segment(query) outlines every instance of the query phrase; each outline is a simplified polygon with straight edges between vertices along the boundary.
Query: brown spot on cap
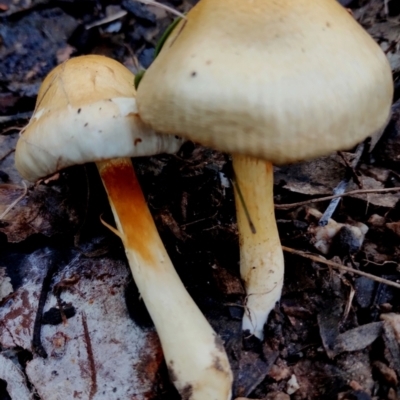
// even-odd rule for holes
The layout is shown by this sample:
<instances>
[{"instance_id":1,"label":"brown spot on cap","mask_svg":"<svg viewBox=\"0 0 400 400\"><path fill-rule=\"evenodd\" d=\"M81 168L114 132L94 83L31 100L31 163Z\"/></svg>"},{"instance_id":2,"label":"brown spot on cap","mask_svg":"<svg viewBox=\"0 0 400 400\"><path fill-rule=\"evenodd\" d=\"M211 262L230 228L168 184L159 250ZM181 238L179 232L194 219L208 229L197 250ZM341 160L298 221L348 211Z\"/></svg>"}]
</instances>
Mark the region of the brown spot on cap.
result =
<instances>
[{"instance_id":1,"label":"brown spot on cap","mask_svg":"<svg viewBox=\"0 0 400 400\"><path fill-rule=\"evenodd\" d=\"M224 372L224 370L223 366L219 357L215 357L213 361L213 366L217 371Z\"/></svg>"}]
</instances>

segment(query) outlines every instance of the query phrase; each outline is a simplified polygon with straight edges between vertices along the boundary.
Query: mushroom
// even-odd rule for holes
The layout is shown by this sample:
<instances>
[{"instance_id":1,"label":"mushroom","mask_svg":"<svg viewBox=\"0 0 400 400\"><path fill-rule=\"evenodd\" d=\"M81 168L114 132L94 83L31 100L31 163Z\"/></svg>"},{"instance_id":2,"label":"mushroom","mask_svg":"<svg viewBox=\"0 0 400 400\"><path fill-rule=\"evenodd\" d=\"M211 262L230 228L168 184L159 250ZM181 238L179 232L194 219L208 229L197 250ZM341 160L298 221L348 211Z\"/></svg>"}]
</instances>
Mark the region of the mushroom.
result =
<instances>
[{"instance_id":1,"label":"mushroom","mask_svg":"<svg viewBox=\"0 0 400 400\"><path fill-rule=\"evenodd\" d=\"M194 141L232 154L236 182L235 193L240 244L240 269L247 293L243 329L248 330L259 338L263 338L263 326L276 301L280 298L283 281L284 263L274 215L273 200L273 164L290 163L317 157L341 149L348 149L379 130L386 124L390 111L393 89L391 70L384 53L368 34L336 0L223 0L200 0L168 37L160 53L145 74L138 88L137 101L140 117L155 130L169 134L177 134Z\"/></svg>"},{"instance_id":2,"label":"mushroom","mask_svg":"<svg viewBox=\"0 0 400 400\"><path fill-rule=\"evenodd\" d=\"M129 157L152 155L164 152L172 153L178 151L183 140L175 136L159 135L141 121L137 113L135 98L134 75L120 63L106 57L92 55L74 58L56 67L45 79L40 89L34 113L18 142L16 150L16 167L23 177L32 182L71 165L95 161L107 193L118 230L112 229L121 237L134 279L158 332L171 379L183 398L196 400L229 399L231 394L232 375L227 357L222 343L185 289L174 268L160 238L142 192Z\"/></svg>"}]
</instances>

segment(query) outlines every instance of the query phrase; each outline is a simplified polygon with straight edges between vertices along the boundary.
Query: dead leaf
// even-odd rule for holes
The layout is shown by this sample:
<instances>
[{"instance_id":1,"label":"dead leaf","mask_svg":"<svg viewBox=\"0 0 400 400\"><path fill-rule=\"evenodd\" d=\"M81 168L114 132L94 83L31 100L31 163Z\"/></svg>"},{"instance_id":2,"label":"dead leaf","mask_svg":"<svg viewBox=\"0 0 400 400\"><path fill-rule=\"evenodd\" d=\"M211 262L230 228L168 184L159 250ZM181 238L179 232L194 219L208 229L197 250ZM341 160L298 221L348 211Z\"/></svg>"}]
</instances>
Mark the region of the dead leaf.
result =
<instances>
[{"instance_id":1,"label":"dead leaf","mask_svg":"<svg viewBox=\"0 0 400 400\"><path fill-rule=\"evenodd\" d=\"M398 377L400 377L400 314L392 313L388 313L386 314L382 314L381 318L384 322L384 332L383 337L385 345L385 357L389 363L389 366L395 370ZM397 396L400 396L400 388L398 387L396 388Z\"/></svg>"},{"instance_id":2,"label":"dead leaf","mask_svg":"<svg viewBox=\"0 0 400 400\"><path fill-rule=\"evenodd\" d=\"M330 195L335 187L344 177L346 169L341 160L335 153L326 157L322 157L308 162L304 162L282 167L276 167L274 177L276 184L292 192L313 196L318 195Z\"/></svg>"},{"instance_id":3,"label":"dead leaf","mask_svg":"<svg viewBox=\"0 0 400 400\"><path fill-rule=\"evenodd\" d=\"M1 267L0 268L0 301L14 291L11 283L11 279L7 275L5 268Z\"/></svg>"},{"instance_id":4,"label":"dead leaf","mask_svg":"<svg viewBox=\"0 0 400 400\"><path fill-rule=\"evenodd\" d=\"M374 322L367 324L348 330L345 332L338 335L334 348L334 352L337 354L344 352L350 352L362 350L368 346L372 343L381 335L383 326L382 322Z\"/></svg>"},{"instance_id":5,"label":"dead leaf","mask_svg":"<svg viewBox=\"0 0 400 400\"><path fill-rule=\"evenodd\" d=\"M333 154L327 157L323 157L307 162L276 168L274 176L275 184L294 193L311 196L321 196L332 195L334 189L345 176L346 170L339 156ZM400 199L400 192L382 194L378 193L356 194L349 196L360 199L366 202L366 207L370 204L377 206L389 208L393 208ZM385 183L378 180L382 174L378 171L374 172L375 167L368 165L361 165L360 170L366 171L359 178L363 189L383 189ZM346 192L359 189L359 188L352 180L348 186ZM367 177L366 170L370 176Z\"/></svg>"},{"instance_id":6,"label":"dead leaf","mask_svg":"<svg viewBox=\"0 0 400 400\"><path fill-rule=\"evenodd\" d=\"M54 190L54 188L41 185L32 190L29 190L28 194L24 197L10 210L7 213L1 221L0 227L0 231L6 234L9 242L14 243L20 242L35 233L40 233L47 236L51 236L58 233L64 233L73 230L79 223L79 218L76 214L74 208L69 208L64 195ZM6 210L10 204L20 197L23 192L23 187L13 187L9 185L0 185L0 213Z\"/></svg>"},{"instance_id":7,"label":"dead leaf","mask_svg":"<svg viewBox=\"0 0 400 400\"><path fill-rule=\"evenodd\" d=\"M393 386L397 387L398 383L398 379L396 375L396 372L391 368L387 366L387 365L380 361L376 361L372 364L376 369L380 373L387 383Z\"/></svg>"},{"instance_id":8,"label":"dead leaf","mask_svg":"<svg viewBox=\"0 0 400 400\"><path fill-rule=\"evenodd\" d=\"M269 370L276 360L278 352L268 348L268 351L264 350L264 356L260 358L261 346L257 338L248 338L247 340L252 348L241 352L241 357L239 361L239 369L235 384L234 385L234 393L239 396L248 396L265 378Z\"/></svg>"},{"instance_id":9,"label":"dead leaf","mask_svg":"<svg viewBox=\"0 0 400 400\"><path fill-rule=\"evenodd\" d=\"M61 294L62 300L73 305L77 311L77 315L69 319L66 325L42 325L42 342L49 356L46 360L35 355L25 369L29 380L41 398L45 400L53 399L56 392L57 398L70 399L78 397L87 398L91 392L92 398L98 400L110 400L134 398L138 400L155 399L154 386L158 377L157 372L163 359L160 344L153 330L141 330L129 317L124 300L124 288L131 276L124 264L104 257L100 259L86 259L82 256L76 254L54 280L60 280L66 275L80 274L81 279ZM17 346L31 351L32 330L44 273L44 257L51 257L51 253L39 251L27 256L23 270L29 278L0 309L0 319L2 326L0 333L0 344L2 348L13 348ZM50 294L46 304L46 309L57 306L56 298Z\"/></svg>"},{"instance_id":10,"label":"dead leaf","mask_svg":"<svg viewBox=\"0 0 400 400\"><path fill-rule=\"evenodd\" d=\"M386 313L388 314L383 314L381 315L381 319L387 324L389 324L392 328L396 339L400 346L400 314L394 313Z\"/></svg>"},{"instance_id":11,"label":"dead leaf","mask_svg":"<svg viewBox=\"0 0 400 400\"><path fill-rule=\"evenodd\" d=\"M0 379L6 382L7 386L7 391L11 397L11 399L26 400L33 400L33 395L28 388L26 380L24 375L21 369L10 359L5 357L4 355L0 354Z\"/></svg>"},{"instance_id":12,"label":"dead leaf","mask_svg":"<svg viewBox=\"0 0 400 400\"><path fill-rule=\"evenodd\" d=\"M395 221L397 222L386 223L386 227L390 229L392 231L398 236L400 236L400 223L399 221Z\"/></svg>"}]
</instances>

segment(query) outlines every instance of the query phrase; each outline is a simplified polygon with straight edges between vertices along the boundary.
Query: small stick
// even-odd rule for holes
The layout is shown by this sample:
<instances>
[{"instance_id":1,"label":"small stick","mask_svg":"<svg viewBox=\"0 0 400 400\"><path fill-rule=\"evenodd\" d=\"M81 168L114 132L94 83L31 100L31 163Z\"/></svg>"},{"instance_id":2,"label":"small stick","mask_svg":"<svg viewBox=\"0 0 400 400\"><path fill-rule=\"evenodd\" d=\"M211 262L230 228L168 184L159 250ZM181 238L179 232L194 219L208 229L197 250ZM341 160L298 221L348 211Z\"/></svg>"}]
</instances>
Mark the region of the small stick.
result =
<instances>
[{"instance_id":1,"label":"small stick","mask_svg":"<svg viewBox=\"0 0 400 400\"><path fill-rule=\"evenodd\" d=\"M333 199L332 199L329 204L325 211L321 217L318 223L319 226L325 226L327 225L329 220L332 216L338 205L341 199L341 197L337 197ZM343 195L348 185L350 180L348 179L343 179L336 187L333 191L334 195Z\"/></svg>"},{"instance_id":2,"label":"small stick","mask_svg":"<svg viewBox=\"0 0 400 400\"><path fill-rule=\"evenodd\" d=\"M20 113L15 115L5 116L0 116L0 124L1 124L18 120L23 119L28 119L31 117L32 113L33 112L26 112L24 113Z\"/></svg>"},{"instance_id":3,"label":"small stick","mask_svg":"<svg viewBox=\"0 0 400 400\"><path fill-rule=\"evenodd\" d=\"M356 274L387 285L400 289L400 284L383 278L378 277L372 274L357 270L353 268L344 266L340 264L324 259L319 256L307 253L284 246L282 246L283 251L303 257L319 263L325 264L333 268Z\"/></svg>"},{"instance_id":4,"label":"small stick","mask_svg":"<svg viewBox=\"0 0 400 400\"><path fill-rule=\"evenodd\" d=\"M152 6L157 7L161 9L163 9L183 19L187 19L186 15L173 8L169 6L158 2L154 0L135 0L133 1L137 1L143 4Z\"/></svg>"},{"instance_id":5,"label":"small stick","mask_svg":"<svg viewBox=\"0 0 400 400\"><path fill-rule=\"evenodd\" d=\"M354 170L358 165L365 147L364 142L357 146L355 153L355 156L350 165L343 156L342 153L339 153L342 157L346 165L347 169L345 177L336 187L333 192L335 196L336 195L343 194L346 190L351 180L351 176L359 185L360 181ZM332 216L336 209L340 201L340 198L332 199L329 205L323 214L318 223L319 226L326 226L329 220Z\"/></svg>"},{"instance_id":6,"label":"small stick","mask_svg":"<svg viewBox=\"0 0 400 400\"><path fill-rule=\"evenodd\" d=\"M92 400L97 391L97 383L96 364L94 359L94 355L88 327L86 315L83 311L81 314L82 322L84 333L84 340L87 352L90 372L91 381L89 397L89 400Z\"/></svg>"},{"instance_id":7,"label":"small stick","mask_svg":"<svg viewBox=\"0 0 400 400\"><path fill-rule=\"evenodd\" d=\"M356 152L355 157L351 163L347 160L343 153L344 152L339 151L338 154L344 163L347 168L349 173L352 177L354 181L361 190L363 187L362 183L359 178L360 174L355 169L357 166L358 161L360 158L362 154L362 152L364 148L364 144L361 145L357 148Z\"/></svg>"},{"instance_id":8,"label":"small stick","mask_svg":"<svg viewBox=\"0 0 400 400\"><path fill-rule=\"evenodd\" d=\"M9 127L5 129L0 132L0 135L5 136L11 134L10 132L16 131L20 131L23 129L20 127L16 126L12 126L10 127Z\"/></svg>"},{"instance_id":9,"label":"small stick","mask_svg":"<svg viewBox=\"0 0 400 400\"><path fill-rule=\"evenodd\" d=\"M22 183L24 187L24 191L22 195L20 196L7 207L1 215L0 213L0 220L4 218L13 207L26 196L28 190L27 186L23 180Z\"/></svg>"},{"instance_id":10,"label":"small stick","mask_svg":"<svg viewBox=\"0 0 400 400\"><path fill-rule=\"evenodd\" d=\"M106 17L94 22L85 25L85 29L88 30L93 28L94 27L100 26L114 21L119 19L123 17L127 14L127 11L122 10L110 16Z\"/></svg>"},{"instance_id":11,"label":"small stick","mask_svg":"<svg viewBox=\"0 0 400 400\"><path fill-rule=\"evenodd\" d=\"M9 151L4 154L4 155L0 157L0 162L1 162L6 158L12 153L16 150L14 149L10 149Z\"/></svg>"},{"instance_id":12,"label":"small stick","mask_svg":"<svg viewBox=\"0 0 400 400\"><path fill-rule=\"evenodd\" d=\"M359 189L340 194L312 199L307 200L299 202L288 204L275 204L275 208L284 210L300 206L307 205L311 203L315 203L329 200L341 197L349 196L359 194L378 193L382 193L395 192L400 191L400 187L396 187L392 188L372 189Z\"/></svg>"}]
</instances>

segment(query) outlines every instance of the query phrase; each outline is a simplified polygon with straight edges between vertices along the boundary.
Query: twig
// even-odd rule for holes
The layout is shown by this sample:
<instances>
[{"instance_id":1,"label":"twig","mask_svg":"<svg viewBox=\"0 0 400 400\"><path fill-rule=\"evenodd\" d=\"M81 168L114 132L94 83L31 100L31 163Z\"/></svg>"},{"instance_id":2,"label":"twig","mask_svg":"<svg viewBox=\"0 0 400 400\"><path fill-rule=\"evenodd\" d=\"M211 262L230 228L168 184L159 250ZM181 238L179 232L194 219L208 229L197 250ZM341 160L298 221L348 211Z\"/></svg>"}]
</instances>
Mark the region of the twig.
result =
<instances>
[{"instance_id":1,"label":"twig","mask_svg":"<svg viewBox=\"0 0 400 400\"><path fill-rule=\"evenodd\" d=\"M92 400L97 391L97 383L96 366L94 358L93 350L92 346L88 327L86 315L83 311L81 314L82 322L84 333L84 340L87 352L90 372L91 381L89 397L89 400Z\"/></svg>"},{"instance_id":2,"label":"twig","mask_svg":"<svg viewBox=\"0 0 400 400\"><path fill-rule=\"evenodd\" d=\"M21 9L19 7L15 9L11 9L7 11L1 13L0 18L0 24L2 24L4 19L10 16L17 14L21 14L33 9L37 8L38 6L47 4L51 2L51 0L37 0L39 1L31 2L26 2L30 5Z\"/></svg>"},{"instance_id":3,"label":"twig","mask_svg":"<svg viewBox=\"0 0 400 400\"><path fill-rule=\"evenodd\" d=\"M32 113L33 112L27 112L23 113L20 113L15 115L7 116L1 116L0 119L0 124L1 124L18 120L23 119L28 119L31 117Z\"/></svg>"},{"instance_id":4,"label":"twig","mask_svg":"<svg viewBox=\"0 0 400 400\"><path fill-rule=\"evenodd\" d=\"M400 289L400 284L383 278L378 277L372 274L357 270L353 268L344 266L340 264L324 259L319 256L311 254L305 253L305 252L286 247L287 246L282 246L283 251L303 257L319 263L325 264L333 268L339 269L347 272L357 274L378 282Z\"/></svg>"},{"instance_id":5,"label":"twig","mask_svg":"<svg viewBox=\"0 0 400 400\"><path fill-rule=\"evenodd\" d=\"M0 220L4 218L13 207L26 196L28 190L27 186L24 181L22 181L23 187L24 185L24 190L23 194L10 204L2 214L0 214Z\"/></svg>"},{"instance_id":6,"label":"twig","mask_svg":"<svg viewBox=\"0 0 400 400\"><path fill-rule=\"evenodd\" d=\"M339 151L338 152L339 157L341 158L346 167L348 172L349 178L352 177L354 181L361 190L363 187L362 183L359 178L360 174L356 170L357 167L359 163L365 147L364 142L357 147L357 148L354 154L354 159L350 162L348 161L344 155L343 152Z\"/></svg>"},{"instance_id":7,"label":"twig","mask_svg":"<svg viewBox=\"0 0 400 400\"><path fill-rule=\"evenodd\" d=\"M0 134L2 136L11 135L11 132L16 131L22 132L23 127L17 126L11 126L1 131Z\"/></svg>"},{"instance_id":8,"label":"twig","mask_svg":"<svg viewBox=\"0 0 400 400\"><path fill-rule=\"evenodd\" d=\"M148 5L160 8L165 10L183 19L187 19L186 15L171 7L164 4L158 2L154 0L134 0L146 5Z\"/></svg>"},{"instance_id":9,"label":"twig","mask_svg":"<svg viewBox=\"0 0 400 400\"><path fill-rule=\"evenodd\" d=\"M384 11L386 18L389 16L389 8L388 4L389 2L388 0L384 0Z\"/></svg>"},{"instance_id":10,"label":"twig","mask_svg":"<svg viewBox=\"0 0 400 400\"><path fill-rule=\"evenodd\" d=\"M0 162L1 162L6 158L12 153L16 150L14 149L10 149L9 151L4 154L4 155L0 157Z\"/></svg>"},{"instance_id":11,"label":"twig","mask_svg":"<svg viewBox=\"0 0 400 400\"><path fill-rule=\"evenodd\" d=\"M356 173L355 169L359 163L365 147L364 142L358 145L354 154L354 158L350 164L346 159L341 151L339 154L342 158L347 168L347 170L344 178L336 187L333 191L333 195L337 195L345 193L350 182L352 177L359 187L361 182ZM318 223L319 226L326 226L329 220L332 216L336 209L340 201L340 198L332 199L330 203L320 219Z\"/></svg>"},{"instance_id":12,"label":"twig","mask_svg":"<svg viewBox=\"0 0 400 400\"><path fill-rule=\"evenodd\" d=\"M378 193L382 193L395 192L400 191L400 187L393 187L395 188L372 189L359 189L340 194L311 199L299 202L288 204L275 204L275 209L283 209L283 210L314 203L325 201L333 199L340 197L350 196L358 194Z\"/></svg>"},{"instance_id":13,"label":"twig","mask_svg":"<svg viewBox=\"0 0 400 400\"><path fill-rule=\"evenodd\" d=\"M325 211L318 222L319 227L320 226L326 226L336 209L341 199L341 197L337 197L333 199L332 199L329 204ZM333 191L334 195L338 196L344 194L350 181L349 179L344 179L335 187Z\"/></svg>"},{"instance_id":14,"label":"twig","mask_svg":"<svg viewBox=\"0 0 400 400\"><path fill-rule=\"evenodd\" d=\"M4 183L2 184L0 184L0 190L3 189L9 189L24 190L24 187L19 186L14 184Z\"/></svg>"},{"instance_id":15,"label":"twig","mask_svg":"<svg viewBox=\"0 0 400 400\"><path fill-rule=\"evenodd\" d=\"M181 228L186 228L188 226L199 223L205 221L215 218L218 213L219 212L216 212L211 216L203 218L193 221L183 224L180 225Z\"/></svg>"},{"instance_id":16,"label":"twig","mask_svg":"<svg viewBox=\"0 0 400 400\"><path fill-rule=\"evenodd\" d=\"M94 22L85 25L85 29L88 30L93 28L94 27L100 26L114 21L120 19L126 15L127 13L127 11L122 10L112 15Z\"/></svg>"}]
</instances>

